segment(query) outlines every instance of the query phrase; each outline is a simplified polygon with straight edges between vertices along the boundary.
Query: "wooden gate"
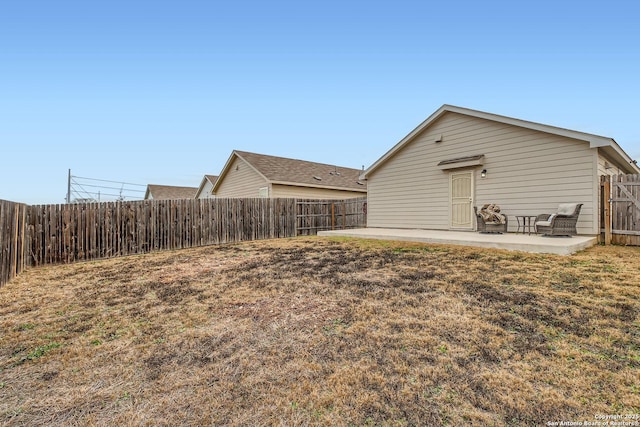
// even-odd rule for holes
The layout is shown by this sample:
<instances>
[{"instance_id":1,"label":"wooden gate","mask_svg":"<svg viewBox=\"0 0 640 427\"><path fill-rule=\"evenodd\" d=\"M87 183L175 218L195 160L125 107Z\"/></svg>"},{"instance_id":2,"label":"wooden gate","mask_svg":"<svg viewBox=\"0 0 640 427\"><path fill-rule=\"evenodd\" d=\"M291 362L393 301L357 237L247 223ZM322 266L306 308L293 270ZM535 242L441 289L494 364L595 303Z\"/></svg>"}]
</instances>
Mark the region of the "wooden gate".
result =
<instances>
[{"instance_id":1,"label":"wooden gate","mask_svg":"<svg viewBox=\"0 0 640 427\"><path fill-rule=\"evenodd\" d=\"M630 175L602 176L601 183L601 241L607 244L611 243L618 244L640 246L640 175Z\"/></svg>"}]
</instances>

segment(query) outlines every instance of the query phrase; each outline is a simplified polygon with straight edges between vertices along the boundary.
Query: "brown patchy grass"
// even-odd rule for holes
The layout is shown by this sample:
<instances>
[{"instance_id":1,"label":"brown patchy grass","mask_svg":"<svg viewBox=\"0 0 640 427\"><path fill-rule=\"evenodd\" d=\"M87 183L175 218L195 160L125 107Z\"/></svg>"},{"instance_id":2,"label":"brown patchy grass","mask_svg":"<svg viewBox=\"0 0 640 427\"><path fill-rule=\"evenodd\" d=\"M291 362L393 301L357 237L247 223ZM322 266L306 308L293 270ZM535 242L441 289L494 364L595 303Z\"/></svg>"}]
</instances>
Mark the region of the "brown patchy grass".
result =
<instances>
[{"instance_id":1,"label":"brown patchy grass","mask_svg":"<svg viewBox=\"0 0 640 427\"><path fill-rule=\"evenodd\" d=\"M247 243L147 255L71 265L31 269L0 290L0 422L9 425L455 425L542 425L549 421L594 421L594 415L638 414L640 406L640 248L597 247L570 257L407 243L341 239L302 238Z\"/></svg>"}]
</instances>

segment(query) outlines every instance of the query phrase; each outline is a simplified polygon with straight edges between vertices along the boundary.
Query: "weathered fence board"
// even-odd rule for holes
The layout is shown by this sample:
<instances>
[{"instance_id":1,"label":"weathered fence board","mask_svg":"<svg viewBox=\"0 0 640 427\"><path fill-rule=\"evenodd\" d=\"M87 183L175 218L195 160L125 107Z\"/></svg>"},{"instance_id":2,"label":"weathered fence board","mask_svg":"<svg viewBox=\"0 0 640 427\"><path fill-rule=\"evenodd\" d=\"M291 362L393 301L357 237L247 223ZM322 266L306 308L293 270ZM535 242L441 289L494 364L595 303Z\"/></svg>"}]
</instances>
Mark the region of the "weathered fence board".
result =
<instances>
[{"instance_id":1,"label":"weathered fence board","mask_svg":"<svg viewBox=\"0 0 640 427\"><path fill-rule=\"evenodd\" d=\"M354 199L336 200L298 200L296 214L298 235L304 235L317 234L318 231L340 229L360 228L366 226L366 214L367 198L352 198Z\"/></svg>"},{"instance_id":2,"label":"weathered fence board","mask_svg":"<svg viewBox=\"0 0 640 427\"><path fill-rule=\"evenodd\" d=\"M207 199L203 200L174 200L96 203L76 205L47 205L30 207L28 222L34 231L30 234L32 250L31 265L62 263L144 253L160 250L178 249L222 243L279 237L295 236L295 218L286 219L295 203L295 199ZM274 220L266 220L266 213L274 216ZM275 221L276 217L285 217L284 221Z\"/></svg>"},{"instance_id":3,"label":"weathered fence board","mask_svg":"<svg viewBox=\"0 0 640 427\"><path fill-rule=\"evenodd\" d=\"M640 246L640 175L618 175L616 176L603 176L601 184L603 188L601 192L603 196L601 202L603 207L602 211L604 216L602 220L604 242L618 244Z\"/></svg>"},{"instance_id":4,"label":"weathered fence board","mask_svg":"<svg viewBox=\"0 0 640 427\"><path fill-rule=\"evenodd\" d=\"M315 234L320 230L366 226L366 199L328 200L311 200L252 198L215 199L149 200L130 202L111 202L80 204L27 205L0 200L0 287L28 266L72 262L225 243Z\"/></svg>"},{"instance_id":5,"label":"weathered fence board","mask_svg":"<svg viewBox=\"0 0 640 427\"><path fill-rule=\"evenodd\" d=\"M26 239L26 215L27 205L12 202L3 200L0 200L0 287L26 268L29 251Z\"/></svg>"}]
</instances>

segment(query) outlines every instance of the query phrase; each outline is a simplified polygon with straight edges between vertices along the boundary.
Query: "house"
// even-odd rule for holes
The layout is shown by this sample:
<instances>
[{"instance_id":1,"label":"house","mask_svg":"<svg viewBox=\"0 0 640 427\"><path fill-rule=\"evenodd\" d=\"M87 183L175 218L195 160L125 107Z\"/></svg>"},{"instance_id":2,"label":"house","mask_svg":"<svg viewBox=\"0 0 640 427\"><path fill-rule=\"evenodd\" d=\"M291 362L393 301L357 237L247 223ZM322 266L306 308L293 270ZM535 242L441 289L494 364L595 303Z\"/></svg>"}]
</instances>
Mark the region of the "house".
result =
<instances>
[{"instance_id":1,"label":"house","mask_svg":"<svg viewBox=\"0 0 640 427\"><path fill-rule=\"evenodd\" d=\"M216 196L213 192L213 187L218 178L218 175L204 175L204 176L196 192L194 197L197 199L213 198Z\"/></svg>"},{"instance_id":2,"label":"house","mask_svg":"<svg viewBox=\"0 0 640 427\"><path fill-rule=\"evenodd\" d=\"M266 197L275 198L279 197L294 198L327 199L341 199L366 196L367 184L359 179L360 170L313 162L266 155L234 150L230 156L214 185L212 190L216 197Z\"/></svg>"},{"instance_id":3,"label":"house","mask_svg":"<svg viewBox=\"0 0 640 427\"><path fill-rule=\"evenodd\" d=\"M195 194L198 189L194 187L188 187L174 186L162 185L148 184L146 190L144 200L152 199L157 200L182 199L193 199Z\"/></svg>"},{"instance_id":4,"label":"house","mask_svg":"<svg viewBox=\"0 0 640 427\"><path fill-rule=\"evenodd\" d=\"M600 175L640 173L636 164L613 139L595 135L449 105L443 105L361 174L361 179L366 179L368 187L368 227L449 230L474 230L476 226L472 207L490 203L498 204L509 217L509 231L516 231L515 215L533 215L555 212L559 203L583 203L577 227L579 234L594 235L600 232L599 221Z\"/></svg>"}]
</instances>

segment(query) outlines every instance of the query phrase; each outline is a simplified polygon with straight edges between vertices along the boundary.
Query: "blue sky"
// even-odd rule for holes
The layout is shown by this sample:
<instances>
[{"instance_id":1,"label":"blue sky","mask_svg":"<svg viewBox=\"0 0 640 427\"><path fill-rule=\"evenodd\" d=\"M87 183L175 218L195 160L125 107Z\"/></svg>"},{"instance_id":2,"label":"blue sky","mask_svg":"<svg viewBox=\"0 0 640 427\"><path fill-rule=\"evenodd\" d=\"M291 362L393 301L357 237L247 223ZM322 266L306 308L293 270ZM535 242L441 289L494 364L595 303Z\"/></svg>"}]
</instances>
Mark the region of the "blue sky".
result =
<instances>
[{"instance_id":1,"label":"blue sky","mask_svg":"<svg viewBox=\"0 0 640 427\"><path fill-rule=\"evenodd\" d=\"M0 198L27 203L63 203L66 192L67 169L77 176L135 183L198 186L204 174L218 174L233 149L290 157L357 168L368 167L441 105L452 104L614 138L632 158L640 159L640 25L636 24L640 7L633 1L441 2L416 1L228 2L206 1L22 1L0 2Z\"/></svg>"}]
</instances>

